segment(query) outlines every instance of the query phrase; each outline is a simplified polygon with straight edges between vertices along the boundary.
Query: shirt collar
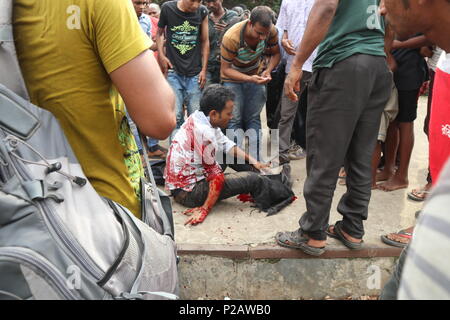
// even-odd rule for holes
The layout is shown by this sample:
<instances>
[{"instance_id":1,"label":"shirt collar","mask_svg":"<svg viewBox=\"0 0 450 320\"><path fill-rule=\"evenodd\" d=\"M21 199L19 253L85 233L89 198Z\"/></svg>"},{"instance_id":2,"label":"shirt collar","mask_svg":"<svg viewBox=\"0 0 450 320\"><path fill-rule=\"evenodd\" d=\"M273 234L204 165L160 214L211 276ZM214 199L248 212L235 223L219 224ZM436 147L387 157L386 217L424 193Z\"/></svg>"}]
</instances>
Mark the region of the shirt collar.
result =
<instances>
[{"instance_id":1,"label":"shirt collar","mask_svg":"<svg viewBox=\"0 0 450 320\"><path fill-rule=\"evenodd\" d=\"M209 126L211 128L213 128L210 122L210 120L209 116L207 116L201 111L198 110L193 113L193 115L194 119L201 123L202 123Z\"/></svg>"}]
</instances>

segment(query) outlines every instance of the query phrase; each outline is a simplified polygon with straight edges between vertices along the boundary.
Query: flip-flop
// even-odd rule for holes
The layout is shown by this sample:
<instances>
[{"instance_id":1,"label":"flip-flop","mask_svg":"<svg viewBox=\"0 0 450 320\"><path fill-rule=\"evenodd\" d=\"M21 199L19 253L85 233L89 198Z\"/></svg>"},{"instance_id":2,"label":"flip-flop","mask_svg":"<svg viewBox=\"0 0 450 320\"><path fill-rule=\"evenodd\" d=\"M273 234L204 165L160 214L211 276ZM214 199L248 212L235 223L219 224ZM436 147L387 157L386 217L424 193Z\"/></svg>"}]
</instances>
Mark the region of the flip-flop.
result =
<instances>
[{"instance_id":1,"label":"flip-flop","mask_svg":"<svg viewBox=\"0 0 450 320\"><path fill-rule=\"evenodd\" d=\"M291 232L279 232L275 237L277 244L281 246L293 249L298 249L309 255L318 256L322 255L325 252L324 247L320 248L313 247L308 245L307 243L309 239L303 236L301 229Z\"/></svg>"},{"instance_id":2,"label":"flip-flop","mask_svg":"<svg viewBox=\"0 0 450 320\"><path fill-rule=\"evenodd\" d=\"M334 233L330 232L329 230L331 226L328 226L326 233L329 236L340 241L348 248L352 250L361 250L363 246L364 241L362 241L358 243L353 242L346 239L343 233L340 224L342 223L339 221L335 223L334 228Z\"/></svg>"},{"instance_id":3,"label":"flip-flop","mask_svg":"<svg viewBox=\"0 0 450 320\"><path fill-rule=\"evenodd\" d=\"M404 243L393 240L388 238L387 235L382 235L381 238L382 242L386 243L385 244L401 248L403 248L407 246L409 242L408 240L408 243ZM412 233L407 232L404 230L402 230L394 234L407 239L411 240L412 236Z\"/></svg>"},{"instance_id":4,"label":"flip-flop","mask_svg":"<svg viewBox=\"0 0 450 320\"><path fill-rule=\"evenodd\" d=\"M421 189L415 189L410 192L408 192L407 197L411 200L419 202L422 202L427 199L426 198L430 192L430 191L425 190Z\"/></svg>"}]
</instances>

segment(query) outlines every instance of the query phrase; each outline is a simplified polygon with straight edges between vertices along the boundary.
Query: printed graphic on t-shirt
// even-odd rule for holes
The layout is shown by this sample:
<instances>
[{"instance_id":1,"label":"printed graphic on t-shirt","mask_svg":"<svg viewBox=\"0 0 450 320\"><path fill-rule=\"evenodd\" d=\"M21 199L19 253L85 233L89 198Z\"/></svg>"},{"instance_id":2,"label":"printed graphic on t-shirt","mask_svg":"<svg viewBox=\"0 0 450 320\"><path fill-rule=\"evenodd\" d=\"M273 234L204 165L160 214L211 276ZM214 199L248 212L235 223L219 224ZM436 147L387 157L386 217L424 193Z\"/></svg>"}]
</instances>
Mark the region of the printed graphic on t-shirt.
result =
<instances>
[{"instance_id":1,"label":"printed graphic on t-shirt","mask_svg":"<svg viewBox=\"0 0 450 320\"><path fill-rule=\"evenodd\" d=\"M199 32L199 28L190 24L186 19L182 25L171 27L172 34L171 45L178 50L181 55L184 55L192 50L196 47Z\"/></svg>"},{"instance_id":2,"label":"printed graphic on t-shirt","mask_svg":"<svg viewBox=\"0 0 450 320\"><path fill-rule=\"evenodd\" d=\"M122 148L123 156L123 160L126 167L129 181L135 193L136 197L140 200L141 191L140 188L140 183L141 179L144 175L142 164L138 148L127 119L125 109L125 105L116 88L112 87L110 91L111 99L114 105L118 120L118 138Z\"/></svg>"}]
</instances>

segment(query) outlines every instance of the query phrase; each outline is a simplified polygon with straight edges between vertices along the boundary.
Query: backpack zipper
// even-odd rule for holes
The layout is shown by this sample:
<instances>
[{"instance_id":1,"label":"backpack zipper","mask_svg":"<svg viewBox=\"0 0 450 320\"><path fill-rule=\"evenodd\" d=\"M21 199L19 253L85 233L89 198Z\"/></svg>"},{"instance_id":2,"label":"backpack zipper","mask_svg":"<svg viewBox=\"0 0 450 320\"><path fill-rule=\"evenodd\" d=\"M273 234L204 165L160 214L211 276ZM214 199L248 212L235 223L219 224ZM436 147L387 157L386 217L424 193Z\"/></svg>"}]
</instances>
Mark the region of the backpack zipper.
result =
<instances>
[{"instance_id":1,"label":"backpack zipper","mask_svg":"<svg viewBox=\"0 0 450 320\"><path fill-rule=\"evenodd\" d=\"M29 249L18 247L4 247L0 249L0 260L5 260L30 265L34 269L44 273L47 278L46 282L50 284L65 300L79 300L79 298L67 288L67 284L66 280L60 272L60 271L43 257L37 253Z\"/></svg>"},{"instance_id":2,"label":"backpack zipper","mask_svg":"<svg viewBox=\"0 0 450 320\"><path fill-rule=\"evenodd\" d=\"M57 216L51 208L44 202L40 203L36 201L34 202L43 216L47 226L50 226L52 230L56 233L57 237L62 243L63 247L67 248L73 260L77 262L85 271L97 281L98 281L103 277L104 273L88 255L85 251L72 237L65 229L61 222L59 221ZM16 169L21 178L29 181L33 179L23 167L23 164L17 159L11 156L11 161L13 161L13 165Z\"/></svg>"}]
</instances>

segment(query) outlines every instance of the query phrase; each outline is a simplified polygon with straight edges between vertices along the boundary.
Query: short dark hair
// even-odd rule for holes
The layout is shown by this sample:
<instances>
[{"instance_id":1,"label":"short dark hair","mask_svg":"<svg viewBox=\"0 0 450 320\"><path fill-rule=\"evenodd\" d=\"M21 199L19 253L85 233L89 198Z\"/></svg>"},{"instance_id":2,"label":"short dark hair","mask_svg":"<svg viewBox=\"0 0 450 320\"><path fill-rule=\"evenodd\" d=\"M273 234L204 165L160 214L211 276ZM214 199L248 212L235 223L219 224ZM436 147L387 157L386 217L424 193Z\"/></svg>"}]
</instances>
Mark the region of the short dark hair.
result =
<instances>
[{"instance_id":1,"label":"short dark hair","mask_svg":"<svg viewBox=\"0 0 450 320\"><path fill-rule=\"evenodd\" d=\"M225 107L228 101L234 101L235 95L230 89L223 86L219 84L213 84L204 89L202 97L200 103L200 109L207 117L210 112L214 110L221 113Z\"/></svg>"},{"instance_id":2,"label":"short dark hair","mask_svg":"<svg viewBox=\"0 0 450 320\"><path fill-rule=\"evenodd\" d=\"M251 12L250 18L250 22L254 25L258 22L262 27L267 28L271 27L275 19L275 15L272 9L266 6L256 6Z\"/></svg>"}]
</instances>

